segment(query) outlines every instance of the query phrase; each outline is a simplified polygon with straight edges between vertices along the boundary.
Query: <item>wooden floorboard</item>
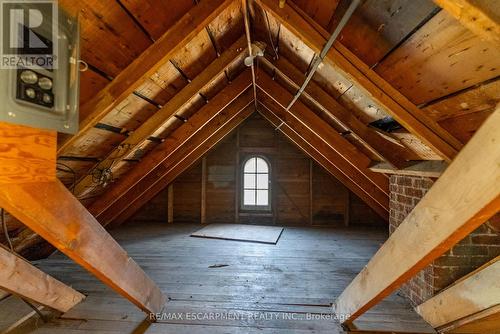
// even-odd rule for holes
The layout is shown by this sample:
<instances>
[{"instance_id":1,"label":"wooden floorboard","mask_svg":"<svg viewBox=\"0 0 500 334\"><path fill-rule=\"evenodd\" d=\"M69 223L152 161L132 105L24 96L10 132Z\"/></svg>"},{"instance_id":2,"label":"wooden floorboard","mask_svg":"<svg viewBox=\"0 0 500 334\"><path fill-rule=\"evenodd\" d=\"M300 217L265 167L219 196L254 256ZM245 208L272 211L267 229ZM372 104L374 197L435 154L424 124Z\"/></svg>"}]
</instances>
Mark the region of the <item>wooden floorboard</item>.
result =
<instances>
[{"instance_id":1,"label":"wooden floorboard","mask_svg":"<svg viewBox=\"0 0 500 334\"><path fill-rule=\"evenodd\" d=\"M38 324L38 328L30 333L148 333L206 333L210 334L231 333L344 333L337 321L332 319L331 304L367 262L387 237L384 230L361 228L328 228L286 227L276 245L190 237L189 235L200 228L199 224L165 224L124 225L112 233L116 239L169 297L163 318L154 324L148 322L144 313L100 282L60 253L37 263L40 269L87 295L87 299L61 317L46 324ZM358 329L416 333L433 333L432 329L419 317L401 296L392 295L355 322Z\"/></svg>"}]
</instances>

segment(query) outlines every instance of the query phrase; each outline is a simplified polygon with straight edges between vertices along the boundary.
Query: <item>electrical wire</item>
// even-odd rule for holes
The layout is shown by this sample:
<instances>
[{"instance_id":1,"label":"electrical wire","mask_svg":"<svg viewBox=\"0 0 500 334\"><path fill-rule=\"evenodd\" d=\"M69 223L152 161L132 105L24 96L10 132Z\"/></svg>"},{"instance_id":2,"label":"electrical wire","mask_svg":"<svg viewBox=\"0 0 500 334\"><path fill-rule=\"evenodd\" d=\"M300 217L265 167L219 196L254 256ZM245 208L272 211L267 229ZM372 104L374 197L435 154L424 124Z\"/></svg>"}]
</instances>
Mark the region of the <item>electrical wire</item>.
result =
<instances>
[{"instance_id":1,"label":"electrical wire","mask_svg":"<svg viewBox=\"0 0 500 334\"><path fill-rule=\"evenodd\" d=\"M72 174L73 178L72 184L68 187L73 194L76 186L77 178L76 172L69 166L63 163L59 162L57 162L57 165L56 170L63 172ZM60 167L65 167L63 168Z\"/></svg>"}]
</instances>

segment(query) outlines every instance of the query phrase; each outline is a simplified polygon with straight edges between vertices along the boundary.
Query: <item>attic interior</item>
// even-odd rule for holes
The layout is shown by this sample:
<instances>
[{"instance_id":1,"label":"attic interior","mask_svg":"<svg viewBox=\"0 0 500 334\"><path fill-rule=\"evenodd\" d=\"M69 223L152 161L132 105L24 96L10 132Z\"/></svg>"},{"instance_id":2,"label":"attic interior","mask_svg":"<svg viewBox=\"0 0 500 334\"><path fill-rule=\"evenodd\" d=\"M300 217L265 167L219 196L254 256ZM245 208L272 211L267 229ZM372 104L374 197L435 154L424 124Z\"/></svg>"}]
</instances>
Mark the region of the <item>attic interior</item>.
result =
<instances>
[{"instance_id":1,"label":"attic interior","mask_svg":"<svg viewBox=\"0 0 500 334\"><path fill-rule=\"evenodd\" d=\"M49 89L58 106L60 89L79 91L77 128L72 132L71 113L55 129L36 117L47 114L47 108L25 119L22 109L11 109L11 99L3 90L0 124L0 199L2 231L0 238L0 333L383 333L500 333L500 2L487 0L112 0L58 0L59 11L79 21L79 57L60 66L78 66L69 83ZM29 89L44 90L41 78L28 85L19 72L29 100ZM0 89L7 91L7 70L0 69ZM51 74L30 71L46 80Z\"/></svg>"}]
</instances>

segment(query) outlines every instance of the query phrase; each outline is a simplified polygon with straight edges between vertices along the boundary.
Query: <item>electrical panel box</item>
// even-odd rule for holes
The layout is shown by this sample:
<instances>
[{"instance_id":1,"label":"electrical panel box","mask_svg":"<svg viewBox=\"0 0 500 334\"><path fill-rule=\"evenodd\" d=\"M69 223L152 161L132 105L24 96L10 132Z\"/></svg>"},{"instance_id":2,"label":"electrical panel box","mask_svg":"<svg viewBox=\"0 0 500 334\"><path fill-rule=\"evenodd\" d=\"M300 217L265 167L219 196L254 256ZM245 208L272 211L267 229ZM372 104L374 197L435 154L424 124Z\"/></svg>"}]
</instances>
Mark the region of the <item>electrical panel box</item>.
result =
<instances>
[{"instance_id":1,"label":"electrical panel box","mask_svg":"<svg viewBox=\"0 0 500 334\"><path fill-rule=\"evenodd\" d=\"M32 32L30 25L29 18L20 29L24 29L25 37L31 44L37 41L44 46L49 45L57 58L57 66L33 66L33 63L26 67L21 61L13 67L0 69L0 121L8 122L73 134L78 131L79 119L78 115L79 97L79 24L77 18L70 17L63 10L54 10L49 15L57 15L57 20L38 20L39 25ZM39 7L35 12L30 8L25 9L31 16L32 12L44 17L44 7ZM22 13L22 9L5 7L3 11L10 10L15 14L16 9ZM57 44L57 48L51 47ZM36 15L33 20L37 20ZM3 14L4 21L6 16Z\"/></svg>"}]
</instances>

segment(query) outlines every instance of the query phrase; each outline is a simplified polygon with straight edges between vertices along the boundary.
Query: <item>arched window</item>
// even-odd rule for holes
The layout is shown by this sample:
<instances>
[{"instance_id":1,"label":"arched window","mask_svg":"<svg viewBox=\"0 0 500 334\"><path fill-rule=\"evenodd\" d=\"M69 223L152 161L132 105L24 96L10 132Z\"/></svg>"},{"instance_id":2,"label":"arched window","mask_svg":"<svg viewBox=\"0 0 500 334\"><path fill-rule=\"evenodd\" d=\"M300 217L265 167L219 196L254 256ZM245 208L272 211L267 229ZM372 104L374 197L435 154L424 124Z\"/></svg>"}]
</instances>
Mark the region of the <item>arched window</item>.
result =
<instances>
[{"instance_id":1,"label":"arched window","mask_svg":"<svg viewBox=\"0 0 500 334\"><path fill-rule=\"evenodd\" d=\"M247 159L243 165L243 190L242 203L243 209L254 210L270 210L270 183L269 170L270 170L268 162L264 158L255 156Z\"/></svg>"}]
</instances>

